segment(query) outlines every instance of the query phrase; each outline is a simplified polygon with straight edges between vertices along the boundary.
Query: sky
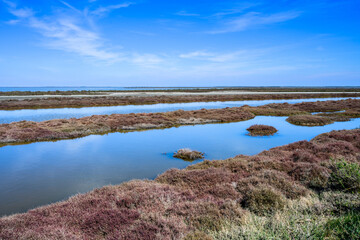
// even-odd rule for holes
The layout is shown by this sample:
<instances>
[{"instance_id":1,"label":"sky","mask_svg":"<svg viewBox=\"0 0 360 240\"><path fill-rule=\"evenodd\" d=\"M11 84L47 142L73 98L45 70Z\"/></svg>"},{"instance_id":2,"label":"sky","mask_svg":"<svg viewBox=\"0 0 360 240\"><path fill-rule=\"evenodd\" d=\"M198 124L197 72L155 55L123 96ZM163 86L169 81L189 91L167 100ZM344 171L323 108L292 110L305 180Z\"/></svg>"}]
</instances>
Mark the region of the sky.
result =
<instances>
[{"instance_id":1,"label":"sky","mask_svg":"<svg viewBox=\"0 0 360 240\"><path fill-rule=\"evenodd\" d=\"M210 0L136 0L130 1L102 0L0 0L0 87L11 86L360 86L360 0L270 0L248 1Z\"/></svg>"}]
</instances>

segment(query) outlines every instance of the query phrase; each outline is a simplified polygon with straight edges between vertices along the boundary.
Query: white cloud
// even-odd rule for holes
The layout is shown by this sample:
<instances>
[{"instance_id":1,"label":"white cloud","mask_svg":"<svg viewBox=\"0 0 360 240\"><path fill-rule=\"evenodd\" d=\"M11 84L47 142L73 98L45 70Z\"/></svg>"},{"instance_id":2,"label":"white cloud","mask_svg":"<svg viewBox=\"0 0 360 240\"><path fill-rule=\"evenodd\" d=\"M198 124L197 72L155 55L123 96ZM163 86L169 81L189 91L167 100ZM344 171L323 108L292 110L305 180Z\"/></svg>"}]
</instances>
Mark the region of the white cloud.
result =
<instances>
[{"instance_id":1,"label":"white cloud","mask_svg":"<svg viewBox=\"0 0 360 240\"><path fill-rule=\"evenodd\" d=\"M8 21L9 24L16 24L20 22L23 22L41 34L44 38L44 45L49 48L77 54L84 57L88 57L103 61L110 62L125 61L140 65L153 65L161 62L161 58L155 55L149 54L128 54L115 52L105 47L105 40L95 31L90 27L84 26L83 22L89 20L85 13L81 11L64 1L58 1L80 14L73 16L62 13L57 15L53 15L45 17L37 17L31 9L27 8L21 8L12 2L6 0L2 1L7 4L9 12L18 18ZM101 15L115 9L126 7L131 5L131 3L126 3L122 4L114 5L99 8L93 11L92 14Z\"/></svg>"},{"instance_id":2,"label":"white cloud","mask_svg":"<svg viewBox=\"0 0 360 240\"><path fill-rule=\"evenodd\" d=\"M300 16L300 12L284 12L267 15L262 14L257 12L250 12L243 15L239 17L233 18L232 20L225 22L224 26L218 30L207 32L213 34L217 34L243 31L252 28L262 26L283 22L296 18Z\"/></svg>"},{"instance_id":3,"label":"white cloud","mask_svg":"<svg viewBox=\"0 0 360 240\"><path fill-rule=\"evenodd\" d=\"M89 57L93 57L100 60L112 61L116 61L120 60L120 55L104 49L103 42L101 38L97 33L90 30L85 29L80 26L76 24L76 21L70 18L58 18L50 22L39 19L33 17L29 19L29 25L40 33L49 40L46 44L48 47L59 50L76 53L82 56Z\"/></svg>"},{"instance_id":4,"label":"white cloud","mask_svg":"<svg viewBox=\"0 0 360 240\"><path fill-rule=\"evenodd\" d=\"M102 16L110 12L110 11L122 8L126 8L133 4L133 3L128 2L128 3L117 4L115 5L111 5L104 7L100 7L94 10L89 12L89 13L93 15Z\"/></svg>"},{"instance_id":5,"label":"white cloud","mask_svg":"<svg viewBox=\"0 0 360 240\"><path fill-rule=\"evenodd\" d=\"M200 16L200 14L195 13L191 13L184 11L180 11L176 13L175 14L175 15L182 16L191 16L189 17L194 16L197 17L195 16Z\"/></svg>"},{"instance_id":6,"label":"white cloud","mask_svg":"<svg viewBox=\"0 0 360 240\"><path fill-rule=\"evenodd\" d=\"M163 59L156 55L152 54L133 54L132 59L131 61L136 64L139 65L146 66L144 67L156 65L164 61L163 60Z\"/></svg>"},{"instance_id":7,"label":"white cloud","mask_svg":"<svg viewBox=\"0 0 360 240\"><path fill-rule=\"evenodd\" d=\"M184 54L180 54L179 57L182 58L191 58L206 57L213 56L213 53L210 53L202 51L196 51L192 52Z\"/></svg>"},{"instance_id":8,"label":"white cloud","mask_svg":"<svg viewBox=\"0 0 360 240\"><path fill-rule=\"evenodd\" d=\"M83 13L82 12L68 3L64 1L59 1L69 8L79 13Z\"/></svg>"},{"instance_id":9,"label":"white cloud","mask_svg":"<svg viewBox=\"0 0 360 240\"><path fill-rule=\"evenodd\" d=\"M246 53L246 51L237 51L229 53L214 53L203 51L196 51L188 53L179 55L180 58L190 59L194 59L206 61L217 62L227 62L236 60L238 57Z\"/></svg>"}]
</instances>

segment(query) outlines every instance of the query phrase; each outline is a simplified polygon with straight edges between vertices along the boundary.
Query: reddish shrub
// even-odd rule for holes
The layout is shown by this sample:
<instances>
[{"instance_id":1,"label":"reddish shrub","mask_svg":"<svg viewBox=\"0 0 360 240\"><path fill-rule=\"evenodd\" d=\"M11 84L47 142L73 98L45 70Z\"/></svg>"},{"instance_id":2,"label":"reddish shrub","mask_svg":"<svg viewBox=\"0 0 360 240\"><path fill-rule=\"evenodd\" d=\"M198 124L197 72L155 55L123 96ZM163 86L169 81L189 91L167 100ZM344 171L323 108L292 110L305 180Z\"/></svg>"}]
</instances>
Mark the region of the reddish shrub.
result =
<instances>
[{"instance_id":1,"label":"reddish shrub","mask_svg":"<svg viewBox=\"0 0 360 240\"><path fill-rule=\"evenodd\" d=\"M253 176L239 180L236 188L239 192L245 195L249 191L253 188L256 188L260 186L267 185L280 192L285 196L289 198L293 199L297 198L301 196L305 196L308 192L306 188L298 184L290 177L286 173L273 170L264 170L258 173Z\"/></svg>"},{"instance_id":2,"label":"reddish shrub","mask_svg":"<svg viewBox=\"0 0 360 240\"><path fill-rule=\"evenodd\" d=\"M102 209L84 216L80 224L80 229L91 236L99 235L100 236L105 236L116 231L118 231L126 227L126 225L131 224L137 219L138 219L140 215L137 211L133 210L125 209L118 210L112 209L110 210Z\"/></svg>"},{"instance_id":3,"label":"reddish shrub","mask_svg":"<svg viewBox=\"0 0 360 240\"><path fill-rule=\"evenodd\" d=\"M278 210L280 210L284 208L286 201L284 197L281 193L274 189L265 185L261 185L255 188L252 188L247 192L243 201L242 202L243 206L253 212L259 215L264 215L273 213Z\"/></svg>"},{"instance_id":4,"label":"reddish shrub","mask_svg":"<svg viewBox=\"0 0 360 240\"><path fill-rule=\"evenodd\" d=\"M298 163L296 167L291 171L290 170L289 175L293 177L294 179L311 188L318 189L322 189L326 188L330 174L330 170L328 168L320 166L321 165L310 163Z\"/></svg>"},{"instance_id":5,"label":"reddish shrub","mask_svg":"<svg viewBox=\"0 0 360 240\"><path fill-rule=\"evenodd\" d=\"M257 125L253 125L248 128L247 127L247 131L249 131L249 135L254 136L263 136L272 135L277 132L277 129L271 126L265 125L255 124Z\"/></svg>"},{"instance_id":6,"label":"reddish shrub","mask_svg":"<svg viewBox=\"0 0 360 240\"><path fill-rule=\"evenodd\" d=\"M329 118L312 115L294 115L289 117L285 120L292 124L296 125L307 126L321 126L333 123L334 122L330 119Z\"/></svg>"}]
</instances>

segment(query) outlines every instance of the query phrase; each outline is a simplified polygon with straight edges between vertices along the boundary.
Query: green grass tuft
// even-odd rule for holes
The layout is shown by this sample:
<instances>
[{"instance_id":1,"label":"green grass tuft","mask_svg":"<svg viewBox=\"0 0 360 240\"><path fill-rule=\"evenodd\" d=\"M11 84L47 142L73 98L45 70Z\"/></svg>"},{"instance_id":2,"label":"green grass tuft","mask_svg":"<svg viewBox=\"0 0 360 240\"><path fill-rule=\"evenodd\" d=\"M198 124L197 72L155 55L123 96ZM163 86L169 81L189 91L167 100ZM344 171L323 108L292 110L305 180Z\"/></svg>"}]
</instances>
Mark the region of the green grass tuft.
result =
<instances>
[{"instance_id":1,"label":"green grass tuft","mask_svg":"<svg viewBox=\"0 0 360 240\"><path fill-rule=\"evenodd\" d=\"M341 190L347 192L359 193L360 191L360 166L358 163L354 163L348 162L344 160L337 160L332 162L332 167L331 165L332 171L329 181L329 187L332 189Z\"/></svg>"}]
</instances>

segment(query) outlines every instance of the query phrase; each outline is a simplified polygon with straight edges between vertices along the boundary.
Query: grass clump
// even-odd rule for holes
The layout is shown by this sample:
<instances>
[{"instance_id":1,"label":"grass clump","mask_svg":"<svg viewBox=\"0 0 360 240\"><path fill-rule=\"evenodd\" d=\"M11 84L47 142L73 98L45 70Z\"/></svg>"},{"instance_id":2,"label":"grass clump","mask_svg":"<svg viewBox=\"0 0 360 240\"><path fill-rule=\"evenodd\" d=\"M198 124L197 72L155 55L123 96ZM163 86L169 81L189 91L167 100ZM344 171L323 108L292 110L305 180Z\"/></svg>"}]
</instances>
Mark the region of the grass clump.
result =
<instances>
[{"instance_id":1,"label":"grass clump","mask_svg":"<svg viewBox=\"0 0 360 240\"><path fill-rule=\"evenodd\" d=\"M259 215L265 215L274 213L275 211L283 209L285 205L286 201L285 197L278 191L268 186L259 186L259 187L251 189L246 195L242 203L244 207L255 213Z\"/></svg>"},{"instance_id":2,"label":"grass clump","mask_svg":"<svg viewBox=\"0 0 360 240\"><path fill-rule=\"evenodd\" d=\"M194 231L196 232L193 232L185 236L184 240L213 240L213 238L203 232L199 231Z\"/></svg>"},{"instance_id":3,"label":"grass clump","mask_svg":"<svg viewBox=\"0 0 360 240\"><path fill-rule=\"evenodd\" d=\"M188 148L183 148L174 153L173 157L178 158L189 161L191 161L199 159L203 159L204 157L204 153L198 151L192 150Z\"/></svg>"},{"instance_id":4,"label":"grass clump","mask_svg":"<svg viewBox=\"0 0 360 240\"><path fill-rule=\"evenodd\" d=\"M351 193L347 193L339 191L325 191L327 192L322 192L319 196L320 201L321 199L321 204L317 204L315 207L315 211L320 213L324 213L330 215L339 216L346 213L353 212L360 212L360 193L355 194Z\"/></svg>"},{"instance_id":5,"label":"grass clump","mask_svg":"<svg viewBox=\"0 0 360 240\"><path fill-rule=\"evenodd\" d=\"M329 217L323 214L315 214L310 211L311 207L319 202L316 195L309 195L309 196L294 200L288 201L283 210L276 211L270 216L260 216L249 211L244 217L244 223L240 225L237 225L230 222L228 224L221 232L212 232L210 235L215 239L219 239L224 240L228 239L237 240L248 240L283 239L292 240L299 239L297 240L316 239L312 237L314 230L323 226L328 221Z\"/></svg>"},{"instance_id":6,"label":"grass clump","mask_svg":"<svg viewBox=\"0 0 360 240\"><path fill-rule=\"evenodd\" d=\"M247 131L249 131L249 135L252 136L266 136L275 134L278 130L274 127L266 125L256 124L257 125L253 125L248 128L247 127Z\"/></svg>"},{"instance_id":7,"label":"grass clump","mask_svg":"<svg viewBox=\"0 0 360 240\"><path fill-rule=\"evenodd\" d=\"M329 187L333 189L340 190L347 192L359 193L360 191L360 166L358 163L354 162L355 163L348 162L344 160L336 160L338 161L333 161L331 166L332 172L330 176L329 183Z\"/></svg>"},{"instance_id":8,"label":"grass clump","mask_svg":"<svg viewBox=\"0 0 360 240\"><path fill-rule=\"evenodd\" d=\"M357 213L350 213L340 217L333 219L329 220L325 225L318 228L314 230L314 239L341 239L354 240L360 238L360 215L357 211Z\"/></svg>"},{"instance_id":9,"label":"grass clump","mask_svg":"<svg viewBox=\"0 0 360 240\"><path fill-rule=\"evenodd\" d=\"M294 115L289 117L285 120L292 124L296 125L305 126L322 126L327 125L333 123L333 120L329 118L325 117L310 115Z\"/></svg>"}]
</instances>

